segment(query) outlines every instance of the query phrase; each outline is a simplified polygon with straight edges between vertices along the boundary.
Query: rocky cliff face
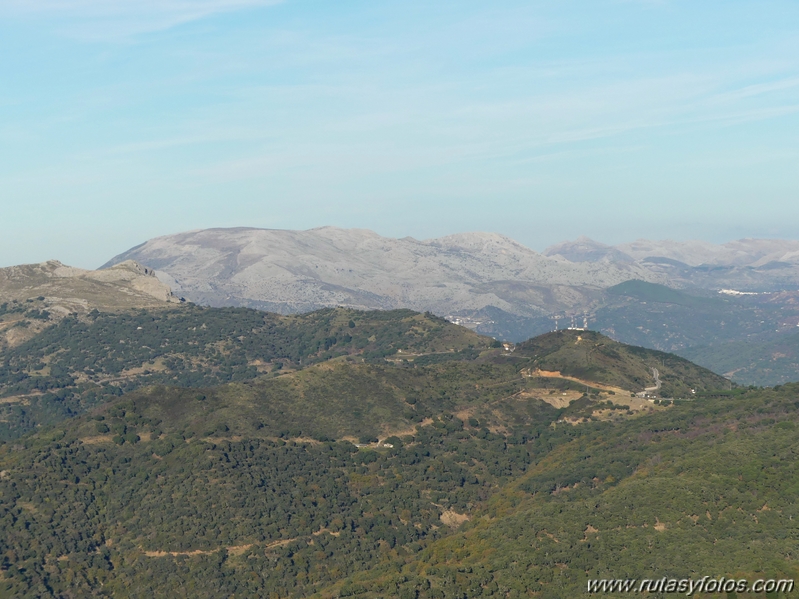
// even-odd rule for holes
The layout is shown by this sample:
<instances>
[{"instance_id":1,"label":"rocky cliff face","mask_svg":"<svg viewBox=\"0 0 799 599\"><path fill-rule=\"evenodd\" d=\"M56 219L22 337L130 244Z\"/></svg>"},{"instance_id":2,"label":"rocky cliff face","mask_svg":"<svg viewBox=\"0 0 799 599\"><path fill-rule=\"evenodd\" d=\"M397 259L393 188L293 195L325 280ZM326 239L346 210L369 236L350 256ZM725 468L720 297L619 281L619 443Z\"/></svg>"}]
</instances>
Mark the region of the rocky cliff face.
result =
<instances>
[{"instance_id":1,"label":"rocky cliff face","mask_svg":"<svg viewBox=\"0 0 799 599\"><path fill-rule=\"evenodd\" d=\"M71 314L83 315L94 309L109 311L136 308L152 308L180 302L167 285L157 279L154 271L133 261L124 261L106 269L90 271L64 265L57 261L53 260L44 263L9 267L0 269L0 347L17 345L30 338L47 326Z\"/></svg>"},{"instance_id":2,"label":"rocky cliff face","mask_svg":"<svg viewBox=\"0 0 799 599\"><path fill-rule=\"evenodd\" d=\"M153 270L130 260L123 261L110 267L94 271L67 266L55 260L46 263L16 266L0 269L0 301L22 301L41 296L58 303L89 308L107 309L137 307L147 307L167 302L179 302L167 285L158 280Z\"/></svg>"},{"instance_id":3,"label":"rocky cliff face","mask_svg":"<svg viewBox=\"0 0 799 599\"><path fill-rule=\"evenodd\" d=\"M501 235L489 233L467 233L429 240L384 238L368 230L325 227L306 231L267 230L246 228L201 230L155 238L112 259L106 267L131 259L155 269L159 277L180 295L195 302L210 305L244 305L286 313L337 305L366 309L403 307L442 314L494 306L512 314L533 315L591 304L598 290L633 278L665 283L663 276L634 263L574 263L559 257L547 257Z\"/></svg>"}]
</instances>

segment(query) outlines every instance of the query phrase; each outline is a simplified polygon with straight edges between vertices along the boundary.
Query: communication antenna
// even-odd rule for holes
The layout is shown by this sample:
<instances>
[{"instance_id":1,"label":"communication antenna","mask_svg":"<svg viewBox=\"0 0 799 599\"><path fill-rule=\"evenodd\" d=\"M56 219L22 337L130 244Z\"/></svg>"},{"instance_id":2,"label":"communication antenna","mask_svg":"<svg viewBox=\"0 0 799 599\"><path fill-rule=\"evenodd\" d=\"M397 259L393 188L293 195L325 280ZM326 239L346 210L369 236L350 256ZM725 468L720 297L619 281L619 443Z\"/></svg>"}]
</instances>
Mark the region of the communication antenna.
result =
<instances>
[{"instance_id":1,"label":"communication antenna","mask_svg":"<svg viewBox=\"0 0 799 599\"><path fill-rule=\"evenodd\" d=\"M554 316L555 324L555 331L558 331L558 321L561 317L560 315L556 315Z\"/></svg>"},{"instance_id":2,"label":"communication antenna","mask_svg":"<svg viewBox=\"0 0 799 599\"><path fill-rule=\"evenodd\" d=\"M586 312L584 315L583 327L587 330L588 328L588 316Z\"/></svg>"}]
</instances>

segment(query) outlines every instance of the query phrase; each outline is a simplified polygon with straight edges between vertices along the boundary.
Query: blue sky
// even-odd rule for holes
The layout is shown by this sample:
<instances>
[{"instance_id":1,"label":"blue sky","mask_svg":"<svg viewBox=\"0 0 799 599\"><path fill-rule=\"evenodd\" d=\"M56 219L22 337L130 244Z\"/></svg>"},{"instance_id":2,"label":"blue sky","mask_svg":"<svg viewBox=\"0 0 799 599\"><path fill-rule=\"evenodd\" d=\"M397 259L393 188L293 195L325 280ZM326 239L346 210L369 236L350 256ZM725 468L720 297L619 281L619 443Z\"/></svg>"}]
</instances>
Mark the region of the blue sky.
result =
<instances>
[{"instance_id":1,"label":"blue sky","mask_svg":"<svg viewBox=\"0 0 799 599\"><path fill-rule=\"evenodd\" d=\"M53 258L92 269L130 247L158 235L217 225L302 229L325 225L369 228L387 236L425 238L472 230L500 231L535 249L583 234L611 244L643 237L726 241L740 237L799 237L799 2L627 0L493 2L181 0L0 0L0 266Z\"/></svg>"}]
</instances>

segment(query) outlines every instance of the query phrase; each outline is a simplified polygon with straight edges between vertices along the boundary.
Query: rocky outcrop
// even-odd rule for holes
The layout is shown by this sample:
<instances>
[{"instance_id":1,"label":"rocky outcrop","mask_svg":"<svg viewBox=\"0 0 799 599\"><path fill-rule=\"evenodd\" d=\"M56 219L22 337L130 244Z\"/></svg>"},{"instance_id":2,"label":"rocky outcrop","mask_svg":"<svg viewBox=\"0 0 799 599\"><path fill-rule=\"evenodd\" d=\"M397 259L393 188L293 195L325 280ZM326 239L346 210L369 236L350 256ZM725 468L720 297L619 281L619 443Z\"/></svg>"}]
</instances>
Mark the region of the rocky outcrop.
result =
<instances>
[{"instance_id":1,"label":"rocky outcrop","mask_svg":"<svg viewBox=\"0 0 799 599\"><path fill-rule=\"evenodd\" d=\"M26 301L41 298L55 311L83 311L97 308L101 310L156 306L180 301L166 284L157 279L154 271L133 261L124 261L112 267L94 271L81 269L65 265L54 259L45 263L15 266L0 269L0 302Z\"/></svg>"},{"instance_id":2,"label":"rocky outcrop","mask_svg":"<svg viewBox=\"0 0 799 599\"><path fill-rule=\"evenodd\" d=\"M47 327L69 315L84 315L95 309L103 311L161 307L182 301L170 292L170 288L156 277L154 271L133 261L125 261L110 268L92 271L67 266L53 259L44 263L15 266L0 269L0 348L19 345Z\"/></svg>"}]
</instances>

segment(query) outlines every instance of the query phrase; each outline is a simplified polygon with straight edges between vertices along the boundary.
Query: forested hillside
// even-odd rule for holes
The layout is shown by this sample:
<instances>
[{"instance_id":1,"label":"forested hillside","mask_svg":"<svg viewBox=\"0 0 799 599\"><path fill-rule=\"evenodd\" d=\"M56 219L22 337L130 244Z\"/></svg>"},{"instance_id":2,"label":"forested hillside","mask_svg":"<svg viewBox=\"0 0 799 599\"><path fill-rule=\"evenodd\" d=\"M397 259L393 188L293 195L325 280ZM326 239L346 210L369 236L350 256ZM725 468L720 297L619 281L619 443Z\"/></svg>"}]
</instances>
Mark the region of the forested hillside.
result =
<instances>
[{"instance_id":1,"label":"forested hillside","mask_svg":"<svg viewBox=\"0 0 799 599\"><path fill-rule=\"evenodd\" d=\"M796 554L799 547L799 509L795 500L799 487L797 422L799 387L796 383L776 390L750 390L733 397L710 398L611 426L597 423L574 428L574 438L563 441L483 504L457 533L432 542L422 551L352 577L315 595L319 597L537 597L557 599L582 595L588 578L700 578L704 575L755 579L764 577L797 578Z\"/></svg>"},{"instance_id":2,"label":"forested hillside","mask_svg":"<svg viewBox=\"0 0 799 599\"><path fill-rule=\"evenodd\" d=\"M48 432L0 446L0 496L4 512L0 527L4 556L2 589L14 596L129 596L134 597L305 596L344 577L402 555L412 555L467 520L476 507L556 445L574 437L575 427L550 427L560 412L541 400L518 401L514 392L527 382L510 367L473 366L465 373L457 362L416 368L362 365L316 366L285 377L249 384L234 384L202 394L164 387L131 394L89 415L73 419ZM475 379L490 387L487 393L475 393ZM276 385L286 385L282 392L302 402L285 401ZM384 425L402 423L405 430Z\"/></svg>"},{"instance_id":3,"label":"forested hillside","mask_svg":"<svg viewBox=\"0 0 799 599\"><path fill-rule=\"evenodd\" d=\"M532 367L539 370L559 372L564 375L637 391L656 386L653 369L657 370L660 386L651 393L664 397L691 397L694 392L726 387L729 383L726 379L673 354L622 344L594 331L563 330L545 334L526 341L516 348L516 354L532 358Z\"/></svg>"},{"instance_id":4,"label":"forested hillside","mask_svg":"<svg viewBox=\"0 0 799 599\"><path fill-rule=\"evenodd\" d=\"M5 355L5 397L22 397L29 403L5 404L22 413L46 398L54 405L75 406L72 417L0 445L0 597L171 597L379 598L566 597L581 593L588 577L696 576L709 572L740 576L794 576L797 545L795 441L799 385L773 390L731 388L727 380L673 355L621 345L590 331L562 331L507 348L434 317L405 311L366 313L339 309L288 317L241 309L187 308L67 319ZM660 400L634 397L654 369L661 375ZM697 392L681 400L664 393L691 387Z\"/></svg>"},{"instance_id":5,"label":"forested hillside","mask_svg":"<svg viewBox=\"0 0 799 599\"><path fill-rule=\"evenodd\" d=\"M42 424L54 423L140 387L159 383L183 387L205 387L233 381L247 381L261 375L278 373L342 356L356 356L368 362L401 353L408 359L437 360L472 359L492 344L492 340L432 316L409 311L367 312L339 309L329 309L302 315L284 316L242 308L215 309L186 306L178 308L115 313L92 312L86 317L71 316L48 328L25 343L0 355L0 438L14 438Z\"/></svg>"},{"instance_id":6,"label":"forested hillside","mask_svg":"<svg viewBox=\"0 0 799 599\"><path fill-rule=\"evenodd\" d=\"M679 352L686 358L702 362L707 367L724 374L743 384L769 386L788 383L799 379L799 334L794 333L776 335L767 341L753 341L749 342L737 341L711 346L692 348Z\"/></svg>"},{"instance_id":7,"label":"forested hillside","mask_svg":"<svg viewBox=\"0 0 799 599\"><path fill-rule=\"evenodd\" d=\"M582 591L586 577L690 576L709 571L738 576L794 576L797 538L795 436L799 388L787 386L779 390L723 392L622 421L593 421L578 425L555 424L564 412L532 398L522 402L510 396L475 401L494 407L508 405L502 428L449 409L450 399L427 399L430 418L378 442L363 433L359 446L331 435L342 425L321 414L316 439L301 430L279 430L285 423L234 421L225 399L164 390L124 397L93 414L74 419L49 432L0 446L3 562L1 587L8 596L252 597L526 597L531 591L543 597L573 596ZM426 367L428 382L445 380L451 364ZM349 408L380 418L355 397ZM279 413L265 395L262 416Z\"/></svg>"}]
</instances>

